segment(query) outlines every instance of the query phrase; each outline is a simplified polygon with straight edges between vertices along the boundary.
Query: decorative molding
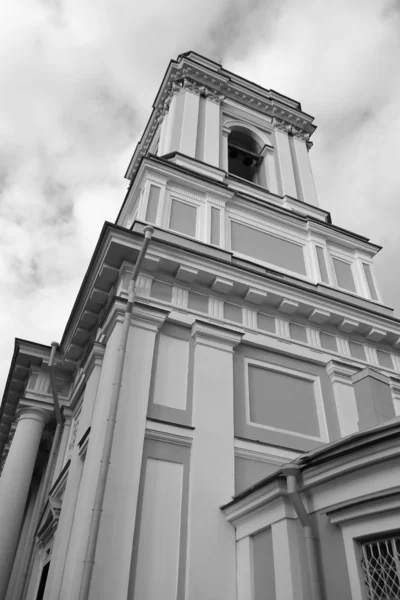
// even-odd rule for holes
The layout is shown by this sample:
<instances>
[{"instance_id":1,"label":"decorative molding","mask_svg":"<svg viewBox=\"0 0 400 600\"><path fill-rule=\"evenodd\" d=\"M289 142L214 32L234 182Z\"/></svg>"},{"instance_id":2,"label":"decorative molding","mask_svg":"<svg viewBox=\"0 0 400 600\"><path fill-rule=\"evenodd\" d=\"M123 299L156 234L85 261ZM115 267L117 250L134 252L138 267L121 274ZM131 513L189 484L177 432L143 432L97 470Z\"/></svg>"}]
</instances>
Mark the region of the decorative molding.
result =
<instances>
[{"instance_id":1,"label":"decorative molding","mask_svg":"<svg viewBox=\"0 0 400 600\"><path fill-rule=\"evenodd\" d=\"M320 334L319 330L307 327L307 333L308 343L313 346L321 349Z\"/></svg>"},{"instance_id":2,"label":"decorative molding","mask_svg":"<svg viewBox=\"0 0 400 600\"><path fill-rule=\"evenodd\" d=\"M179 427L173 424L163 423L146 420L145 438L148 439L190 447L193 441L194 433L193 429Z\"/></svg>"},{"instance_id":3,"label":"decorative molding","mask_svg":"<svg viewBox=\"0 0 400 600\"><path fill-rule=\"evenodd\" d=\"M354 367L348 363L340 362L336 360L332 360L326 364L326 370L330 378L332 383L340 383L352 386L352 376L358 372L359 372L359 368Z\"/></svg>"},{"instance_id":4,"label":"decorative molding","mask_svg":"<svg viewBox=\"0 0 400 600\"><path fill-rule=\"evenodd\" d=\"M376 366L379 366L379 363L376 350L375 348L367 345L364 346L365 349L367 362L368 362Z\"/></svg>"},{"instance_id":5,"label":"decorative molding","mask_svg":"<svg viewBox=\"0 0 400 600\"><path fill-rule=\"evenodd\" d=\"M289 298L284 298L281 302L278 307L278 311L283 313L286 314L291 315L295 314L299 307L299 303L292 300L287 299Z\"/></svg>"},{"instance_id":6,"label":"decorative molding","mask_svg":"<svg viewBox=\"0 0 400 600\"><path fill-rule=\"evenodd\" d=\"M176 306L186 309L187 309L188 305L189 290L173 285L172 290L172 298L171 303Z\"/></svg>"},{"instance_id":7,"label":"decorative molding","mask_svg":"<svg viewBox=\"0 0 400 600\"><path fill-rule=\"evenodd\" d=\"M366 336L370 341L377 342L381 341L386 335L386 333L384 330L374 327L372 327L368 332Z\"/></svg>"},{"instance_id":8,"label":"decorative molding","mask_svg":"<svg viewBox=\"0 0 400 600\"><path fill-rule=\"evenodd\" d=\"M349 342L346 338L344 338L337 336L339 337L336 337L338 349L339 354L350 357L351 355L350 351Z\"/></svg>"},{"instance_id":9,"label":"decorative molding","mask_svg":"<svg viewBox=\"0 0 400 600\"><path fill-rule=\"evenodd\" d=\"M321 324L325 323L331 317L331 313L325 310L319 308L315 308L312 312L310 316L309 315L308 320L314 323Z\"/></svg>"},{"instance_id":10,"label":"decorative molding","mask_svg":"<svg viewBox=\"0 0 400 600\"><path fill-rule=\"evenodd\" d=\"M221 277L215 277L214 281L212 285L212 289L216 292L223 294L227 294L233 288L233 284L232 281L225 279Z\"/></svg>"},{"instance_id":11,"label":"decorative molding","mask_svg":"<svg viewBox=\"0 0 400 600\"><path fill-rule=\"evenodd\" d=\"M369 495L366 499L362 498L352 499L343 505L329 510L326 513L330 522L335 525L341 525L348 522L378 515L382 515L389 512L400 510L400 486L390 489L390 493L380 491Z\"/></svg>"},{"instance_id":12,"label":"decorative molding","mask_svg":"<svg viewBox=\"0 0 400 600\"><path fill-rule=\"evenodd\" d=\"M226 328L214 326L196 320L192 327L192 335L195 345L202 345L209 346L213 348L225 351L233 352L235 347L239 344L243 336L242 333L226 329Z\"/></svg>"},{"instance_id":13,"label":"decorative molding","mask_svg":"<svg viewBox=\"0 0 400 600\"><path fill-rule=\"evenodd\" d=\"M350 333L354 331L359 326L359 322L348 318L344 318L338 327L339 330L345 333Z\"/></svg>"},{"instance_id":14,"label":"decorative molding","mask_svg":"<svg viewBox=\"0 0 400 600\"><path fill-rule=\"evenodd\" d=\"M289 321L283 319L277 318L275 318L276 328L276 335L284 338L290 338L290 336Z\"/></svg>"},{"instance_id":15,"label":"decorative molding","mask_svg":"<svg viewBox=\"0 0 400 600\"><path fill-rule=\"evenodd\" d=\"M176 278L177 279L186 283L191 283L195 280L199 273L198 269L196 269L182 265L178 268L178 270L175 276Z\"/></svg>"},{"instance_id":16,"label":"decorative molding","mask_svg":"<svg viewBox=\"0 0 400 600\"><path fill-rule=\"evenodd\" d=\"M267 298L267 292L263 291L264 290L249 287L249 288L245 296L245 300L250 303L258 305L262 304Z\"/></svg>"}]
</instances>

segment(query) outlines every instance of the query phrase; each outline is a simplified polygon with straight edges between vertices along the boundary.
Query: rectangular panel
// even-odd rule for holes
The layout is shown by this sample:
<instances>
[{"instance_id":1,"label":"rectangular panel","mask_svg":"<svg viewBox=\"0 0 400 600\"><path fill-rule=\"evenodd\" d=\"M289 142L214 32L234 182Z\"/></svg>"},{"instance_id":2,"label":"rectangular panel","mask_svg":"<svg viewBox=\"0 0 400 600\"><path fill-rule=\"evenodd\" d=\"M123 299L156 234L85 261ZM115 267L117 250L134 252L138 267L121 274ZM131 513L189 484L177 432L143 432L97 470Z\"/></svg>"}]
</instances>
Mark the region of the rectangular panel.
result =
<instances>
[{"instance_id":1,"label":"rectangular panel","mask_svg":"<svg viewBox=\"0 0 400 600\"><path fill-rule=\"evenodd\" d=\"M255 424L317 437L321 435L319 425L313 381L290 374L256 366L248 365L250 421Z\"/></svg>"},{"instance_id":2,"label":"rectangular panel","mask_svg":"<svg viewBox=\"0 0 400 600\"><path fill-rule=\"evenodd\" d=\"M151 287L151 296L157 299L167 302L171 302L172 298L172 285L163 282L157 281L153 281Z\"/></svg>"},{"instance_id":3,"label":"rectangular panel","mask_svg":"<svg viewBox=\"0 0 400 600\"><path fill-rule=\"evenodd\" d=\"M351 267L350 263L343 261L336 258L332 258L335 270L338 286L349 291L356 292L356 289Z\"/></svg>"},{"instance_id":4,"label":"rectangular panel","mask_svg":"<svg viewBox=\"0 0 400 600\"><path fill-rule=\"evenodd\" d=\"M369 264L363 263L364 272L366 277L371 296L371 298L377 301L378 301L378 297L374 282L372 275L371 269Z\"/></svg>"},{"instance_id":5,"label":"rectangular panel","mask_svg":"<svg viewBox=\"0 0 400 600\"><path fill-rule=\"evenodd\" d=\"M213 207L211 207L211 244L218 245L220 244L220 210Z\"/></svg>"},{"instance_id":6,"label":"rectangular panel","mask_svg":"<svg viewBox=\"0 0 400 600\"><path fill-rule=\"evenodd\" d=\"M265 232L232 221L231 226L231 244L232 250L255 258L274 265L305 275L307 274L302 246L288 241Z\"/></svg>"},{"instance_id":7,"label":"rectangular panel","mask_svg":"<svg viewBox=\"0 0 400 600\"><path fill-rule=\"evenodd\" d=\"M208 313L208 296L207 296L193 292L189 292L188 304L188 308L194 310L201 312Z\"/></svg>"},{"instance_id":8,"label":"rectangular panel","mask_svg":"<svg viewBox=\"0 0 400 600\"><path fill-rule=\"evenodd\" d=\"M289 325L290 336L291 338L302 342L307 343L307 332L305 327L301 325L294 323L290 322Z\"/></svg>"},{"instance_id":9,"label":"rectangular panel","mask_svg":"<svg viewBox=\"0 0 400 600\"><path fill-rule=\"evenodd\" d=\"M174 199L172 199L171 206L170 220L169 227L175 231L194 237L196 232L196 223L197 209L196 207Z\"/></svg>"},{"instance_id":10,"label":"rectangular panel","mask_svg":"<svg viewBox=\"0 0 400 600\"><path fill-rule=\"evenodd\" d=\"M183 464L148 458L145 470L144 486L135 580L134 589L134 600L153 600L158 597L167 600L176 600L178 585L182 495L183 475Z\"/></svg>"},{"instance_id":11,"label":"rectangular panel","mask_svg":"<svg viewBox=\"0 0 400 600\"><path fill-rule=\"evenodd\" d=\"M329 279L325 258L324 251L322 247L316 246L317 257L321 278L322 282L329 284Z\"/></svg>"},{"instance_id":12,"label":"rectangular panel","mask_svg":"<svg viewBox=\"0 0 400 600\"><path fill-rule=\"evenodd\" d=\"M258 313L257 318L257 325L259 329L273 333L277 332L276 331L276 327L275 318L269 315Z\"/></svg>"},{"instance_id":13,"label":"rectangular panel","mask_svg":"<svg viewBox=\"0 0 400 600\"><path fill-rule=\"evenodd\" d=\"M224 318L235 322L241 323L243 318L242 314L242 310L241 307L228 303L224 302Z\"/></svg>"},{"instance_id":14,"label":"rectangular panel","mask_svg":"<svg viewBox=\"0 0 400 600\"><path fill-rule=\"evenodd\" d=\"M160 192L160 188L150 184L150 188L148 201L146 215L146 221L155 224L156 222L159 202Z\"/></svg>"},{"instance_id":15,"label":"rectangular panel","mask_svg":"<svg viewBox=\"0 0 400 600\"><path fill-rule=\"evenodd\" d=\"M320 332L320 340L322 348L323 348L330 351L337 352L337 344L336 337L330 334L324 332Z\"/></svg>"},{"instance_id":16,"label":"rectangular panel","mask_svg":"<svg viewBox=\"0 0 400 600\"><path fill-rule=\"evenodd\" d=\"M270 527L264 530L252 536L253 556L253 571L254 593L253 600L276 600L275 577L272 531Z\"/></svg>"},{"instance_id":17,"label":"rectangular panel","mask_svg":"<svg viewBox=\"0 0 400 600\"><path fill-rule=\"evenodd\" d=\"M377 349L377 353L378 359L380 365L385 368L392 369L394 368L392 358L390 354L390 353Z\"/></svg>"},{"instance_id":18,"label":"rectangular panel","mask_svg":"<svg viewBox=\"0 0 400 600\"><path fill-rule=\"evenodd\" d=\"M352 341L349 341L350 352L352 357L365 361L366 357L365 350L363 345Z\"/></svg>"},{"instance_id":19,"label":"rectangular panel","mask_svg":"<svg viewBox=\"0 0 400 600\"><path fill-rule=\"evenodd\" d=\"M182 410L186 409L189 346L189 342L184 340L160 333L159 337L157 354L153 402L152 403Z\"/></svg>"}]
</instances>

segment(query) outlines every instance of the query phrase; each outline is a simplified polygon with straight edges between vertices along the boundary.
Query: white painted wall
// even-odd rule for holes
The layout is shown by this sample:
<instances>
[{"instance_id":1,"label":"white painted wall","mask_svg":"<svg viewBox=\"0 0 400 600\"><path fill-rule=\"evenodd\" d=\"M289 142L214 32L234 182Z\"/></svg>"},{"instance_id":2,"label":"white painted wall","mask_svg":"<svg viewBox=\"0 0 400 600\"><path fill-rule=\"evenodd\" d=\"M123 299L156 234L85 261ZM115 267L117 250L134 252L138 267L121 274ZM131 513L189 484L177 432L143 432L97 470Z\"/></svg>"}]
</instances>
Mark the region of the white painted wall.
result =
<instances>
[{"instance_id":1,"label":"white painted wall","mask_svg":"<svg viewBox=\"0 0 400 600\"><path fill-rule=\"evenodd\" d=\"M183 472L183 464L148 458L145 471L143 499L134 592L134 600L154 600L158 598L165 600L176 600L178 584L178 576L182 495Z\"/></svg>"},{"instance_id":2,"label":"white painted wall","mask_svg":"<svg viewBox=\"0 0 400 600\"><path fill-rule=\"evenodd\" d=\"M231 600L236 597L235 531L218 508L234 494L234 440L233 417L233 348L240 341L240 336L221 329L195 323L192 330L194 337L193 409L193 423L195 430L191 458L189 501L187 589L186 597L192 600Z\"/></svg>"}]
</instances>

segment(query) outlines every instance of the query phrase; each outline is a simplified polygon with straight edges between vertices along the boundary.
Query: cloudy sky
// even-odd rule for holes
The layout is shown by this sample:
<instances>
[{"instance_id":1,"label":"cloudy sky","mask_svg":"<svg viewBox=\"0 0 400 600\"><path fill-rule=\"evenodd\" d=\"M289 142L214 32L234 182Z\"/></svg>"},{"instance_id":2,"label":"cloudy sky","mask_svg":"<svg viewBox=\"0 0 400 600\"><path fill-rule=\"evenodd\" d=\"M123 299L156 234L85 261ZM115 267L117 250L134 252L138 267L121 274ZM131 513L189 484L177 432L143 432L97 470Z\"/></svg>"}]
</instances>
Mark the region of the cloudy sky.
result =
<instances>
[{"instance_id":1,"label":"cloudy sky","mask_svg":"<svg viewBox=\"0 0 400 600\"><path fill-rule=\"evenodd\" d=\"M15 0L2 10L0 29L0 319L2 334L0 348L0 390L4 387L16 336L47 344L60 338L104 220L114 221L128 185L123 174L150 112L151 105L169 60L190 48L221 62L231 71L301 101L304 110L314 116L317 125L311 157L321 206L331 211L334 223L366 235L384 247L376 261L376 274L387 304L400 311L398 218L400 213L400 116L400 2L395 0L151 0L142 2L109 0Z\"/></svg>"}]
</instances>

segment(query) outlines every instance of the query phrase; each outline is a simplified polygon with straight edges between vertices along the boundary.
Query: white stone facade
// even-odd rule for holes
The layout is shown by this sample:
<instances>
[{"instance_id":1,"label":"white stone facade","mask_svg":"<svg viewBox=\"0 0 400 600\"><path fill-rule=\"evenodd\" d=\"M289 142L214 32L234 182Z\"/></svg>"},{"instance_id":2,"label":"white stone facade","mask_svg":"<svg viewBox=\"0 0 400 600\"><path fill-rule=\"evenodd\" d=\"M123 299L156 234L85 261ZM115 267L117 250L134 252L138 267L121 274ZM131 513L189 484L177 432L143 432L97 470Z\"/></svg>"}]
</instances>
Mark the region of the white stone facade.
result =
<instances>
[{"instance_id":1,"label":"white stone facade","mask_svg":"<svg viewBox=\"0 0 400 600\"><path fill-rule=\"evenodd\" d=\"M362 598L364 583L359 573L358 540L394 529L397 447L393 442L400 413L400 324L383 302L371 269L378 247L363 237L332 225L329 214L318 206L308 154L314 124L297 102L246 82L192 52L170 63L145 132L126 173L131 185L115 225L105 227L56 354L49 347L17 340L0 417L0 445L3 469L0 481L0 600L103 600L110 598L136 600L260 600L265 597L280 600L310 598L310 570L300 518L289 498L282 465L298 464L301 498L318 540L323 593L327 600ZM126 345L122 341L126 311L131 302L129 284L148 224L155 228L137 280ZM340 590L330 576L328 567L336 552L342 582ZM110 448L105 487L99 497L106 446ZM110 429L110 405L117 398L115 425ZM353 502L357 497L366 509L358 509ZM97 527L92 514L101 513ZM88 555L92 561L88 580Z\"/></svg>"}]
</instances>

